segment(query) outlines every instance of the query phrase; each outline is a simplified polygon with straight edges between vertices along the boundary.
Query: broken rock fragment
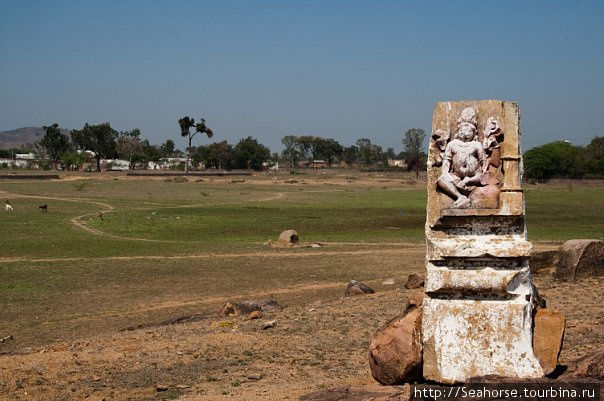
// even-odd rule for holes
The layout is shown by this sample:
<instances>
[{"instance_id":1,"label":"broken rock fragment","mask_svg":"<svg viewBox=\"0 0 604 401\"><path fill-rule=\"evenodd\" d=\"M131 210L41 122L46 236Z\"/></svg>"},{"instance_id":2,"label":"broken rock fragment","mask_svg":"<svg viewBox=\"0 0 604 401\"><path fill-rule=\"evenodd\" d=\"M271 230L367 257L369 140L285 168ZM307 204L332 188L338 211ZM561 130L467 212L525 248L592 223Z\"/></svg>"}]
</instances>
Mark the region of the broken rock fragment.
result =
<instances>
[{"instance_id":1,"label":"broken rock fragment","mask_svg":"<svg viewBox=\"0 0 604 401\"><path fill-rule=\"evenodd\" d=\"M421 313L421 307L415 307L406 313L388 322L376 332L371 342L369 351L370 355L369 361L372 374L375 380L384 385L390 385L414 382L422 377Z\"/></svg>"}]
</instances>

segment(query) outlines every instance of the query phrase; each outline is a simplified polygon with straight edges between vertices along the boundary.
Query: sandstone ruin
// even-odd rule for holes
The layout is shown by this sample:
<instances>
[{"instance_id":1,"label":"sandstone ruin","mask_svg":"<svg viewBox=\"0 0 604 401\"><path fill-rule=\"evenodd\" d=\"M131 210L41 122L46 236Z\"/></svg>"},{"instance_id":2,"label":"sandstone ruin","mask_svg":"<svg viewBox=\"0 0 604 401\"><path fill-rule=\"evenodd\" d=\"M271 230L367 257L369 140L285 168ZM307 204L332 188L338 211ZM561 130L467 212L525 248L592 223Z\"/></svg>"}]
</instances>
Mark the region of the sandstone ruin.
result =
<instances>
[{"instance_id":1,"label":"sandstone ruin","mask_svg":"<svg viewBox=\"0 0 604 401\"><path fill-rule=\"evenodd\" d=\"M440 102L435 107L428 160L428 197L426 229L427 251L427 271L422 312L423 374L425 379L443 383L465 382L472 377L490 375L519 378L539 378L545 373L533 351L533 319L535 304L528 261L532 245L527 241L524 217L524 198L521 186L522 164L520 148L519 109L515 103L493 100L482 101Z\"/></svg>"}]
</instances>

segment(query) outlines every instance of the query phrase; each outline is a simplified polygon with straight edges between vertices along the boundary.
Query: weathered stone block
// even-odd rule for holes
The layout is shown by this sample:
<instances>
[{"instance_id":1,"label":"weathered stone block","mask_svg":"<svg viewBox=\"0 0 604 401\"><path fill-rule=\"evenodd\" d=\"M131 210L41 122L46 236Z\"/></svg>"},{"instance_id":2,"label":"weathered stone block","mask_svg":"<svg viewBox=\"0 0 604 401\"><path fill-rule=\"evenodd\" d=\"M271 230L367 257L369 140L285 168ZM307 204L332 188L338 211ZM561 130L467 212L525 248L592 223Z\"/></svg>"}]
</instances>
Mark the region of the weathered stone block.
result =
<instances>
[{"instance_id":1,"label":"weathered stone block","mask_svg":"<svg viewBox=\"0 0 604 401\"><path fill-rule=\"evenodd\" d=\"M439 294L496 294L505 295L517 293L518 288L530 286L530 282L528 268L517 270L498 270L488 267L484 269L476 270L457 270L446 267L435 267L428 268L427 283L425 289L426 293Z\"/></svg>"},{"instance_id":2,"label":"weathered stone block","mask_svg":"<svg viewBox=\"0 0 604 401\"><path fill-rule=\"evenodd\" d=\"M464 235L462 231L458 236L441 238L433 237L428 239L428 256L429 260L433 260L442 259L446 257L465 258L475 258L488 256L497 257L508 257L513 258L524 257L528 257L532 250L532 245L523 236L501 235ZM477 222L477 227L481 224Z\"/></svg>"},{"instance_id":3,"label":"weathered stone block","mask_svg":"<svg viewBox=\"0 0 604 401\"><path fill-rule=\"evenodd\" d=\"M434 299L425 299L423 305L423 337L424 355L423 374L425 379L446 383L464 382L471 377L486 375L494 375L527 378L543 377L543 371L532 350L532 305L525 301L485 301Z\"/></svg>"}]
</instances>

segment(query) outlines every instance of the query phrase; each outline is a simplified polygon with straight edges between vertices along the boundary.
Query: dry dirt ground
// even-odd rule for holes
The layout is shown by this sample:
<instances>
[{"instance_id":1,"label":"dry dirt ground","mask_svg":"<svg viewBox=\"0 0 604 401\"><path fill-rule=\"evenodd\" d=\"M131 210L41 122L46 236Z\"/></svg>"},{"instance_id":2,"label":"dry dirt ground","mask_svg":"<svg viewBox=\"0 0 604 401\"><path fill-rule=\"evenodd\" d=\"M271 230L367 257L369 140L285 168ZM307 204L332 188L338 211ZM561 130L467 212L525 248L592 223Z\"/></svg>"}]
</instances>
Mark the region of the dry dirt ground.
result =
<instances>
[{"instance_id":1,"label":"dry dirt ground","mask_svg":"<svg viewBox=\"0 0 604 401\"><path fill-rule=\"evenodd\" d=\"M342 297L346 283L337 282L285 288L273 292L277 300L289 300L290 304L283 309L268 313L257 321L243 316L222 318L215 315L194 315L183 322L159 322L143 327L13 352L0 356L0 400L145 400L296 399L301 395L324 387L368 384L372 382L367 356L368 345L374 331L403 309L408 290L403 289L406 275L412 271L421 271L420 261L424 252L423 246L415 246L413 255L405 257L410 263L401 260L402 269L382 279L395 278L395 285L383 285L380 279L369 283L377 290L376 294L349 298ZM538 275L535 280L549 307L563 311L568 320L561 364L603 346L604 322L602 311L604 278L592 278L573 283L557 283L547 275ZM262 330L263 325L270 320L277 321L273 328ZM354 263L354 256L341 255ZM376 253L375 263L380 263L380 255ZM216 299L214 307L218 308L221 302Z\"/></svg>"}]
</instances>

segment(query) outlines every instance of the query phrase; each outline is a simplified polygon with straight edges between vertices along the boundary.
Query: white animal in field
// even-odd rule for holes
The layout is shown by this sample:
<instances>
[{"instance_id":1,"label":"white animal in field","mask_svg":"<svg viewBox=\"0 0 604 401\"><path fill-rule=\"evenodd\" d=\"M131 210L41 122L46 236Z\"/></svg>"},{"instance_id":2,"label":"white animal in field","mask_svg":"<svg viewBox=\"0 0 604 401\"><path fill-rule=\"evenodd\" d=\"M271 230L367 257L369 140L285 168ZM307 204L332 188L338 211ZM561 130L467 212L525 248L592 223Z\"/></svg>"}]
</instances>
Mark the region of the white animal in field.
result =
<instances>
[{"instance_id":1,"label":"white animal in field","mask_svg":"<svg viewBox=\"0 0 604 401\"><path fill-rule=\"evenodd\" d=\"M14 211L13 207L12 206L9 202L8 199L5 203L5 210L8 211Z\"/></svg>"}]
</instances>

